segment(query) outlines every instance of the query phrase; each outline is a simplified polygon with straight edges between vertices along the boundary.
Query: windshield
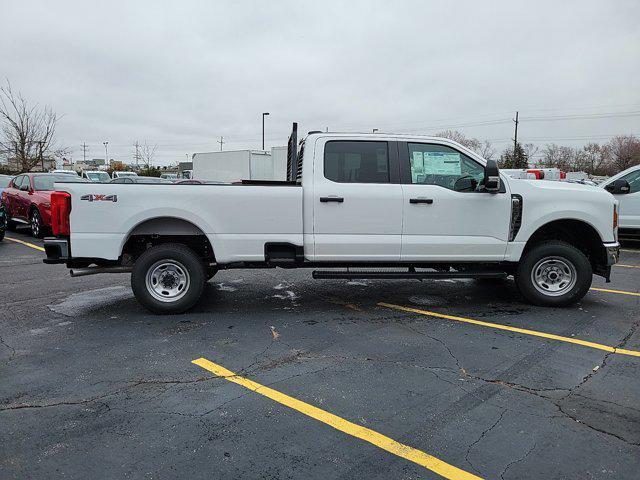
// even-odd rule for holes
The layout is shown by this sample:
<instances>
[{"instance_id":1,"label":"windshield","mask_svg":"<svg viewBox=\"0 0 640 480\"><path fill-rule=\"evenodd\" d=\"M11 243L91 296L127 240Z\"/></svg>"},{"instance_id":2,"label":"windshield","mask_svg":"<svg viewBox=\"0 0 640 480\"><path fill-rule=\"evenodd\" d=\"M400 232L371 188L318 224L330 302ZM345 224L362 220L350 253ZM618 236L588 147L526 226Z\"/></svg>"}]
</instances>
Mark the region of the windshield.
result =
<instances>
[{"instance_id":1,"label":"windshield","mask_svg":"<svg viewBox=\"0 0 640 480\"><path fill-rule=\"evenodd\" d=\"M56 175L47 175L35 176L33 177L34 183L34 189L37 191L49 191L54 190L54 182L79 183L83 183L87 180L78 177L74 177L66 174L58 174Z\"/></svg>"},{"instance_id":2,"label":"windshield","mask_svg":"<svg viewBox=\"0 0 640 480\"><path fill-rule=\"evenodd\" d=\"M132 172L120 171L122 172L117 172L117 174L115 174L119 177L130 176L137 176L137 173L133 172Z\"/></svg>"},{"instance_id":3,"label":"windshield","mask_svg":"<svg viewBox=\"0 0 640 480\"><path fill-rule=\"evenodd\" d=\"M104 183L109 181L111 179L107 172L87 172L86 174L87 178L93 182L100 182Z\"/></svg>"}]
</instances>

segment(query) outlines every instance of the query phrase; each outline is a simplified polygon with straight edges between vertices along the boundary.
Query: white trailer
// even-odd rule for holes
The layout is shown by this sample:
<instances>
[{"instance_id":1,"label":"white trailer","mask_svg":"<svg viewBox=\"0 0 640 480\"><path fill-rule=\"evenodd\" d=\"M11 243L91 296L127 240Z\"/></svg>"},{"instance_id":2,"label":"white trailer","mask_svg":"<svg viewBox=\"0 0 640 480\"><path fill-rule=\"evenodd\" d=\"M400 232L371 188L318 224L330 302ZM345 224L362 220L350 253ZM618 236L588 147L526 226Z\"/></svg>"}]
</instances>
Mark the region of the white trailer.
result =
<instances>
[{"instance_id":1,"label":"white trailer","mask_svg":"<svg viewBox=\"0 0 640 480\"><path fill-rule=\"evenodd\" d=\"M193 154L193 179L232 183L241 180L274 180L274 167L271 154L267 151L253 150L240 150L238 151L229 151L198 153Z\"/></svg>"}]
</instances>

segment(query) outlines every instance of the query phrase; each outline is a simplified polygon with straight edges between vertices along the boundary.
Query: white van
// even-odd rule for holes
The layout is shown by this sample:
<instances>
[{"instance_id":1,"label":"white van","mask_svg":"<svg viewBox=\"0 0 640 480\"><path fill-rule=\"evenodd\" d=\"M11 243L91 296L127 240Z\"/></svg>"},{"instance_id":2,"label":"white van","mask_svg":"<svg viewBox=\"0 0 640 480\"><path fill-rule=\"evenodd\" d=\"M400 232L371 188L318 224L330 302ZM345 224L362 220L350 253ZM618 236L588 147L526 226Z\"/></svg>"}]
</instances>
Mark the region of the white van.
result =
<instances>
[{"instance_id":1,"label":"white van","mask_svg":"<svg viewBox=\"0 0 640 480\"><path fill-rule=\"evenodd\" d=\"M608 179L599 186L612 193L619 202L619 233L623 236L627 236L640 237L640 164L629 168Z\"/></svg>"}]
</instances>

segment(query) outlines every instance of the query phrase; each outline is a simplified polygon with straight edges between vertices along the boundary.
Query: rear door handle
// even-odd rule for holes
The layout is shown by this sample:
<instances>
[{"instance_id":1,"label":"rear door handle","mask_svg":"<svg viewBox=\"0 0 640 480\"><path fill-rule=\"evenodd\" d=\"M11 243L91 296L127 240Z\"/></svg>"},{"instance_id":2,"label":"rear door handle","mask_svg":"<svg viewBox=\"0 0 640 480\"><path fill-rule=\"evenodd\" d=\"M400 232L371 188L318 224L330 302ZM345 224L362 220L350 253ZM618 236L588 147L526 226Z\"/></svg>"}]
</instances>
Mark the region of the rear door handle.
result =
<instances>
[{"instance_id":1,"label":"rear door handle","mask_svg":"<svg viewBox=\"0 0 640 480\"><path fill-rule=\"evenodd\" d=\"M329 197L320 197L320 202L325 203L331 202L342 203L344 202L344 198L342 197L338 197L333 196Z\"/></svg>"},{"instance_id":2,"label":"rear door handle","mask_svg":"<svg viewBox=\"0 0 640 480\"><path fill-rule=\"evenodd\" d=\"M433 199L417 198L411 198L410 201L411 204L433 204Z\"/></svg>"}]
</instances>

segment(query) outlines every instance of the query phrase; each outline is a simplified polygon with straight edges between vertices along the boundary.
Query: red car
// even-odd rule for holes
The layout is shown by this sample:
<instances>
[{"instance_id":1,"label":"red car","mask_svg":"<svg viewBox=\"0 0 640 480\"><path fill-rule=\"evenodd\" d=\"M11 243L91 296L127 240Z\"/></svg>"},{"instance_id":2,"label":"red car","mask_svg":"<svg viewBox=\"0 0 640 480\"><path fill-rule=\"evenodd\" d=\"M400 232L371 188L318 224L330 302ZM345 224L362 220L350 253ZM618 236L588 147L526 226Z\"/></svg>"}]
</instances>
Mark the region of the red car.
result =
<instances>
[{"instance_id":1,"label":"red car","mask_svg":"<svg viewBox=\"0 0 640 480\"><path fill-rule=\"evenodd\" d=\"M76 175L65 174L29 173L16 176L2 192L2 199L6 209L8 229L13 229L19 223L30 225L32 234L35 238L42 238L50 226L50 198L56 182L87 182Z\"/></svg>"}]
</instances>

